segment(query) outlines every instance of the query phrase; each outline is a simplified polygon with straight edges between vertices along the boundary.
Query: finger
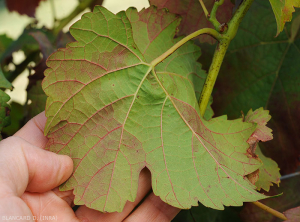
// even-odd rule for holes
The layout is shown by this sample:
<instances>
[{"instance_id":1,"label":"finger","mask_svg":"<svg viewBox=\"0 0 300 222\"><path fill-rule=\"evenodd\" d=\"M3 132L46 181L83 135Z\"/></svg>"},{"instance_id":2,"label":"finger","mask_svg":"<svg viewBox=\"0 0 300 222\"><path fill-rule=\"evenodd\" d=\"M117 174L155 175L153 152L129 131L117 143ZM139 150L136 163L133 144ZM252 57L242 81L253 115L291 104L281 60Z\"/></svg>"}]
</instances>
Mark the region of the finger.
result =
<instances>
[{"instance_id":1,"label":"finger","mask_svg":"<svg viewBox=\"0 0 300 222\"><path fill-rule=\"evenodd\" d=\"M5 196L7 197L2 197L0 200L0 214L1 216L0 221L12 221L13 216L14 217L18 217L20 221L21 219L19 218L26 218L26 222L34 222L31 211L26 204L20 197L12 196Z\"/></svg>"},{"instance_id":2,"label":"finger","mask_svg":"<svg viewBox=\"0 0 300 222\"><path fill-rule=\"evenodd\" d=\"M36 193L31 193L25 192L21 197L30 209L33 215L37 216L37 221L44 221L42 220L49 221L53 221L74 222L78 222L80 221L76 218L75 214L69 204L58 196L52 191L48 191L48 192L42 194Z\"/></svg>"},{"instance_id":3,"label":"finger","mask_svg":"<svg viewBox=\"0 0 300 222\"><path fill-rule=\"evenodd\" d=\"M38 147L43 148L44 148L48 140L44 135L44 129L47 118L45 116L45 112L42 112L33 118L23 127L16 133L14 135L22 138L32 144Z\"/></svg>"},{"instance_id":4,"label":"finger","mask_svg":"<svg viewBox=\"0 0 300 222\"><path fill-rule=\"evenodd\" d=\"M81 206L76 212L77 217L81 219L85 219L91 222L95 221L107 222L111 222L111 221L115 222L122 221L127 217L134 208L145 196L150 190L151 188L151 176L149 170L145 169L141 171L139 178L139 182L136 200L134 202L130 202L128 201L125 205L123 211L119 213L118 212L110 213L102 213L98 211L88 208L85 206Z\"/></svg>"},{"instance_id":5,"label":"finger","mask_svg":"<svg viewBox=\"0 0 300 222\"><path fill-rule=\"evenodd\" d=\"M14 195L19 196L24 193L25 190L33 192L44 192L53 189L68 179L72 172L73 167L73 163L70 157L53 153L39 148L18 137L10 137L0 142L0 185L0 193L10 193Z\"/></svg>"},{"instance_id":6,"label":"finger","mask_svg":"<svg viewBox=\"0 0 300 222\"><path fill-rule=\"evenodd\" d=\"M155 222L168 222L172 220L180 211L181 210L165 203L157 196L155 196L152 192L145 200L129 217L124 220L124 222L150 222L148 221Z\"/></svg>"},{"instance_id":7,"label":"finger","mask_svg":"<svg viewBox=\"0 0 300 222\"><path fill-rule=\"evenodd\" d=\"M60 198L67 202L70 207L74 207L75 206L74 203L74 197L75 197L73 193L73 190L63 191L59 191L59 187L56 188L52 190L59 198Z\"/></svg>"}]
</instances>

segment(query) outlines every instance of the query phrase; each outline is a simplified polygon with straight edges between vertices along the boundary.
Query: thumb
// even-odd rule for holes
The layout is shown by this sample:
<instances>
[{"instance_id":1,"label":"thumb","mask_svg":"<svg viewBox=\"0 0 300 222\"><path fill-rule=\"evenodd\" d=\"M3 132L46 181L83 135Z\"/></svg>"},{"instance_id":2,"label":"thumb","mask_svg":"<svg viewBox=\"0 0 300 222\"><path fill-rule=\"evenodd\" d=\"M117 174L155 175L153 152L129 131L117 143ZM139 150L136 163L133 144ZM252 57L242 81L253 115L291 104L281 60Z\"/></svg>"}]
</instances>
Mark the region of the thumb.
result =
<instances>
[{"instance_id":1,"label":"thumb","mask_svg":"<svg viewBox=\"0 0 300 222\"><path fill-rule=\"evenodd\" d=\"M25 191L36 192L46 192L58 186L69 178L68 177L72 174L73 164L70 157L63 155L59 155L39 148L18 137L11 137L0 142L0 168L3 169L0 173L0 182L3 189L9 189L6 191L13 192L16 196L21 196Z\"/></svg>"}]
</instances>

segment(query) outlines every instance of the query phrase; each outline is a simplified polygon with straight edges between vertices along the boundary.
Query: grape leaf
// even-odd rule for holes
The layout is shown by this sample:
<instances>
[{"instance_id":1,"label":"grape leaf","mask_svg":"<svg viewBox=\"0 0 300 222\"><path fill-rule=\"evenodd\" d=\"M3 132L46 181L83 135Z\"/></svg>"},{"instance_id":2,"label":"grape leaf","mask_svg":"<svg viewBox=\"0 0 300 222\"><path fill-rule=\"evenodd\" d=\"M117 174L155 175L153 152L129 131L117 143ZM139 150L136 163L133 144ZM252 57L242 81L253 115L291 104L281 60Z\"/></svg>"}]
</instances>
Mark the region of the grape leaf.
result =
<instances>
[{"instance_id":1,"label":"grape leaf","mask_svg":"<svg viewBox=\"0 0 300 222\"><path fill-rule=\"evenodd\" d=\"M6 93L1 90L0 91L0 133L4 127L9 125L10 123L10 117L9 115L10 111L10 107L7 103L10 99L10 98ZM1 141L2 137L0 134L0 139Z\"/></svg>"},{"instance_id":2,"label":"grape leaf","mask_svg":"<svg viewBox=\"0 0 300 222\"><path fill-rule=\"evenodd\" d=\"M290 22L292 19L292 13L295 12L294 6L295 7L300 7L300 0L285 0L281 1L275 0L269 0L271 4L273 11L274 12L277 24L277 35L281 32L283 31L284 26L286 22Z\"/></svg>"},{"instance_id":3,"label":"grape leaf","mask_svg":"<svg viewBox=\"0 0 300 222\"><path fill-rule=\"evenodd\" d=\"M259 190L263 189L268 192L270 190L270 186L273 186L273 183L277 184L279 187L280 179L281 175L280 175L278 166L276 162L270 158L267 157L263 155L259 146L258 145L255 152L263 163L263 164L259 169L259 174L258 179L255 184L255 185L257 188L257 190Z\"/></svg>"},{"instance_id":4,"label":"grape leaf","mask_svg":"<svg viewBox=\"0 0 300 222\"><path fill-rule=\"evenodd\" d=\"M22 15L27 15L31 17L35 17L35 11L37 6L39 5L40 1L46 1L44 0L21 0L23 1L15 0L6 0L6 5L9 11L15 11Z\"/></svg>"},{"instance_id":5,"label":"grape leaf","mask_svg":"<svg viewBox=\"0 0 300 222\"><path fill-rule=\"evenodd\" d=\"M27 110L28 114L27 114L26 118L30 119L45 110L47 96L45 94L41 86L41 80L39 80L33 85L31 87L28 91L27 94L28 105Z\"/></svg>"},{"instance_id":6,"label":"grape leaf","mask_svg":"<svg viewBox=\"0 0 300 222\"><path fill-rule=\"evenodd\" d=\"M61 49L50 56L47 62L49 68L45 72L45 78L42 86L48 97L46 107L47 122L44 131L49 139L47 149L57 153L70 155L74 162L74 173L62 187L62 190L74 189L75 203L105 212L122 211L127 200L134 201L136 196L139 172L146 166L152 174L152 184L153 192L168 204L182 209L197 205L199 200L205 206L217 209L224 209L224 205L242 205L242 201L254 201L266 197L255 191L255 187L244 176L254 171L260 166L260 162L245 155L248 145L246 141L256 128L255 124L244 122L240 119L229 121L225 115L205 122L199 115L199 110L192 80L200 81L198 77L202 71L200 66L196 61L200 54L199 48L190 41L176 51L154 68L149 62L167 49L169 45L176 43L181 38L173 39L175 31L180 22L179 18L163 10L156 10L154 6L139 13L133 8L115 15L99 5L93 12L84 14L82 18L71 27L71 34L78 41L68 44L65 49Z\"/></svg>"},{"instance_id":7,"label":"grape leaf","mask_svg":"<svg viewBox=\"0 0 300 222\"><path fill-rule=\"evenodd\" d=\"M13 41L13 40L5 35L0 35L0 58L7 48ZM13 90L12 89L12 86L10 82L6 79L3 73L1 67L0 69L0 88L9 89Z\"/></svg>"},{"instance_id":8,"label":"grape leaf","mask_svg":"<svg viewBox=\"0 0 300 222\"><path fill-rule=\"evenodd\" d=\"M13 52L20 50L24 51L25 55L29 55L31 53L36 51L40 49L39 45L35 39L30 34L30 33L37 32L42 32L46 34L48 38L52 40L54 38L51 33L47 30L43 29L37 29L31 28L29 29L25 29L23 33L19 36L17 40L13 41L12 41L10 45L6 47L5 51L0 55L0 63L4 63L2 62L6 60L5 59L11 56Z\"/></svg>"},{"instance_id":9,"label":"grape leaf","mask_svg":"<svg viewBox=\"0 0 300 222\"><path fill-rule=\"evenodd\" d=\"M11 90L13 89L12 85L5 77L3 73L1 67L0 69L0 88L5 89L11 89Z\"/></svg>"},{"instance_id":10,"label":"grape leaf","mask_svg":"<svg viewBox=\"0 0 300 222\"><path fill-rule=\"evenodd\" d=\"M150 4L158 7L159 8L167 8L170 12L181 15L183 19L179 27L179 31L178 35L187 35L202 28L208 28L206 27L214 28L210 21L208 21L198 0L149 0ZM227 23L232 16L232 12L234 5L230 0L225 0L222 6L220 6L217 12L217 18L220 23ZM215 43L217 41L209 35L200 35L199 38L201 42ZM203 0L204 4L210 13L215 1L209 0Z\"/></svg>"},{"instance_id":11,"label":"grape leaf","mask_svg":"<svg viewBox=\"0 0 300 222\"><path fill-rule=\"evenodd\" d=\"M10 120L10 125L9 125L2 129L2 134L6 137L14 135L24 124L24 120L25 114L24 106L18 103L14 102L10 103L10 113L9 113L11 121Z\"/></svg>"},{"instance_id":12,"label":"grape leaf","mask_svg":"<svg viewBox=\"0 0 300 222\"><path fill-rule=\"evenodd\" d=\"M263 189L269 192L270 186L274 183L279 184L280 180L280 175L278 166L276 162L271 159L266 157L262 154L261 150L258 145L259 141L265 142L273 139L272 130L266 126L267 122L271 119L271 117L268 110L263 110L263 108L260 108L254 111L250 109L247 114L244 121L249 122L257 123L258 125L254 133L250 137L247 142L248 142L250 146L248 151L254 158L258 157L264 164L256 171L248 175L247 176L252 183L256 185L257 190Z\"/></svg>"},{"instance_id":13,"label":"grape leaf","mask_svg":"<svg viewBox=\"0 0 300 222\"><path fill-rule=\"evenodd\" d=\"M257 123L258 125L255 131L251 137L249 138L253 137L257 142L260 141L265 142L273 139L272 130L268 127L266 126L267 122L271 119L271 117L268 110L263 110L263 108L262 107L254 111L251 108L248 112L246 116L244 121L248 122Z\"/></svg>"},{"instance_id":14,"label":"grape leaf","mask_svg":"<svg viewBox=\"0 0 300 222\"><path fill-rule=\"evenodd\" d=\"M295 208L289 209L289 210L284 212L284 215L289 219L285 221L288 222L299 222L300 220L300 206Z\"/></svg>"},{"instance_id":15,"label":"grape leaf","mask_svg":"<svg viewBox=\"0 0 300 222\"><path fill-rule=\"evenodd\" d=\"M283 174L294 173L299 163L300 147L300 118L299 114L300 102L300 77L299 73L300 67L300 57L299 53L300 41L300 36L298 32L293 40L291 38L291 28L292 24L286 24L287 32L282 32L275 40L273 34L276 30L276 24L270 4L263 1L254 1L254 2L242 22L236 36L233 40L230 45L219 74L216 84L214 98L213 108L217 115L224 113L228 114L229 118L236 118L240 116L240 110L246 112L251 108L255 109L262 107L269 110L272 115L272 118L269 123L269 127L273 129L274 139L266 143L260 145L264 154L277 162ZM296 12L296 17L300 12Z\"/></svg>"},{"instance_id":16,"label":"grape leaf","mask_svg":"<svg viewBox=\"0 0 300 222\"><path fill-rule=\"evenodd\" d=\"M8 37L4 34L0 35L0 58L1 56L1 55L6 49L13 41L12 39Z\"/></svg>"}]
</instances>

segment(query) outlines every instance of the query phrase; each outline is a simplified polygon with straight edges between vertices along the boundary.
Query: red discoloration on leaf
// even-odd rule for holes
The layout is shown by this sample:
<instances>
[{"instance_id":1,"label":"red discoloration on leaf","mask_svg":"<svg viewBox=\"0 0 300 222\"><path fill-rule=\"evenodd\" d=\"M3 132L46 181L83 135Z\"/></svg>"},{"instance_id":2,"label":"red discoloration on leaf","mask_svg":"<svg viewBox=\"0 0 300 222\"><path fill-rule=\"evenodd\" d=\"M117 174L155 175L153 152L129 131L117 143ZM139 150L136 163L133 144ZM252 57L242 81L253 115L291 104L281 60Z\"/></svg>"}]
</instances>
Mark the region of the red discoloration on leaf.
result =
<instances>
[{"instance_id":1,"label":"red discoloration on leaf","mask_svg":"<svg viewBox=\"0 0 300 222\"><path fill-rule=\"evenodd\" d=\"M39 5L40 1L46 1L44 0L20 0L6 0L6 5L10 12L11 11L15 11L22 15L24 14L29 16L31 17L35 17L35 11L37 6Z\"/></svg>"},{"instance_id":2,"label":"red discoloration on leaf","mask_svg":"<svg viewBox=\"0 0 300 222\"><path fill-rule=\"evenodd\" d=\"M247 176L247 177L252 184L254 184L258 181L259 177L260 170L259 169L257 170L252 173L248 175Z\"/></svg>"},{"instance_id":3,"label":"red discoloration on leaf","mask_svg":"<svg viewBox=\"0 0 300 222\"><path fill-rule=\"evenodd\" d=\"M167 8L170 12L181 15L183 19L179 27L178 35L187 35L202 28L206 28L208 27L213 28L213 26L207 19L198 0L150 0L150 4L156 5L159 8ZM234 6L230 0L225 0L222 6L220 6L217 12L217 17L220 23L224 23L228 22L232 15L232 11ZM203 35L199 37L201 42L215 43L215 39L207 35ZM214 2L213 0L205 0L203 1L209 12L210 12L213 6Z\"/></svg>"},{"instance_id":4,"label":"red discoloration on leaf","mask_svg":"<svg viewBox=\"0 0 300 222\"><path fill-rule=\"evenodd\" d=\"M249 141L252 141L254 137L257 141L260 141L265 142L273 139L272 131L270 128L266 126L267 122L271 119L271 117L268 110L263 110L263 108L260 108L254 111L250 110L249 111L246 116L244 121L248 122L257 123L258 125L255 131L251 137L250 136Z\"/></svg>"}]
</instances>

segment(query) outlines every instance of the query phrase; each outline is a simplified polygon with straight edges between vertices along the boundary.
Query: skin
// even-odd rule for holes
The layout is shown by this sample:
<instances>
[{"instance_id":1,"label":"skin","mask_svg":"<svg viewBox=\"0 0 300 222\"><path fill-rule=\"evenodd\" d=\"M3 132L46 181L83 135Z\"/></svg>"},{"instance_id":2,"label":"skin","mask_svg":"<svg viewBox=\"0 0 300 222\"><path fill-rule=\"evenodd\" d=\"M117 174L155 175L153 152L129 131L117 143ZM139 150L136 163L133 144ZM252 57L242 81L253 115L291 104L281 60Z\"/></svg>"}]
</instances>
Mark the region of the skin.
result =
<instances>
[{"instance_id":1,"label":"skin","mask_svg":"<svg viewBox=\"0 0 300 222\"><path fill-rule=\"evenodd\" d=\"M131 212L141 200L149 193L151 186L150 172L146 170L142 171L139 178L139 186L137 196L135 202L127 202L124 209L121 213L103 213L81 206L75 213L72 209L74 197L72 191L59 191L57 187L69 178L72 173L73 167L73 163L70 157L64 155L60 155L44 150L48 140L43 134L43 130L46 122L46 118L44 112L32 119L21 129L13 136L3 140L0 143L0 216L0 221L5 221L7 217L16 216L29 216L30 220L25 221L33 221L35 215L37 219L46 216L55 216L59 222L91 222L95 221L100 222L116 222L120 221L131 222L162 222L171 221L180 210L164 203L160 198L151 193L145 199L138 208Z\"/></svg>"}]
</instances>

